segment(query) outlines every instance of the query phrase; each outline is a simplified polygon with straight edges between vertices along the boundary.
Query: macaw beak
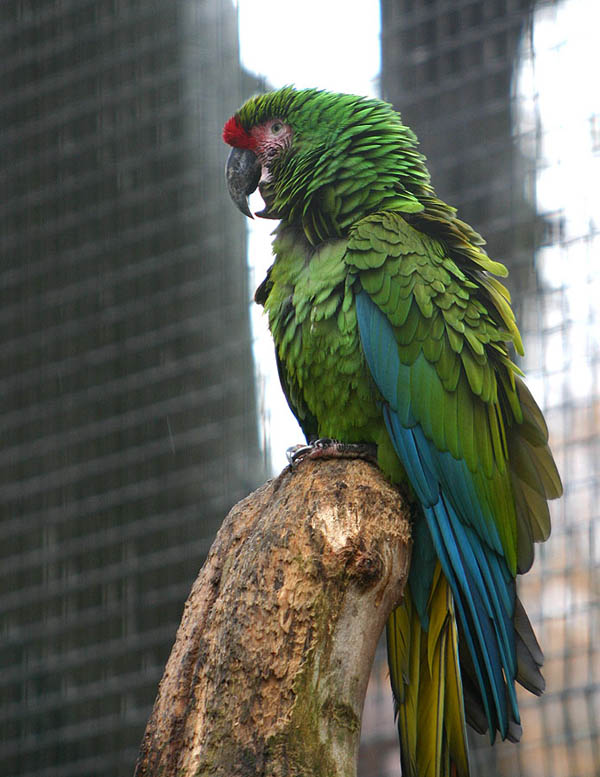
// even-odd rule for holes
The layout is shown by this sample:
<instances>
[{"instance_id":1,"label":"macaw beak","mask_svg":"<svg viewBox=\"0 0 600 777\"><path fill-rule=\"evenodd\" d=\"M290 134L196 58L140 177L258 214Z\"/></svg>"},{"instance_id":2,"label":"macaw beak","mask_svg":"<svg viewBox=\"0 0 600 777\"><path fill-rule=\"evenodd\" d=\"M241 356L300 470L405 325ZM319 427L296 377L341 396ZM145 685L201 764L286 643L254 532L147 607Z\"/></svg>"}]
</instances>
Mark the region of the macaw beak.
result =
<instances>
[{"instance_id":1,"label":"macaw beak","mask_svg":"<svg viewBox=\"0 0 600 777\"><path fill-rule=\"evenodd\" d=\"M261 176L261 164L252 150L234 147L229 154L225 167L228 191L233 201L241 212L249 218L253 218L248 203L248 196L256 190Z\"/></svg>"}]
</instances>

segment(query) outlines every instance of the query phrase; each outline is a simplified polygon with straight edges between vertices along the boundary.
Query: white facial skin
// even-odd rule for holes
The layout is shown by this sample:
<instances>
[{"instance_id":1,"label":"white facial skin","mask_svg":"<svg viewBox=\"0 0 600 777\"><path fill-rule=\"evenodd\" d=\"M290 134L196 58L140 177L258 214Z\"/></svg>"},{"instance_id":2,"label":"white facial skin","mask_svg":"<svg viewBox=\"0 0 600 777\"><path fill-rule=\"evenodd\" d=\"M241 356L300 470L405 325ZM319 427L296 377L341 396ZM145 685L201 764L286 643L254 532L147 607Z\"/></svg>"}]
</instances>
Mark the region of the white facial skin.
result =
<instances>
[{"instance_id":1,"label":"white facial skin","mask_svg":"<svg viewBox=\"0 0 600 777\"><path fill-rule=\"evenodd\" d=\"M284 149L291 143L293 136L293 131L291 127L280 119L274 118L252 128L250 133L257 143L253 149L262 166L262 173L260 182L266 182L270 180L269 163Z\"/></svg>"}]
</instances>

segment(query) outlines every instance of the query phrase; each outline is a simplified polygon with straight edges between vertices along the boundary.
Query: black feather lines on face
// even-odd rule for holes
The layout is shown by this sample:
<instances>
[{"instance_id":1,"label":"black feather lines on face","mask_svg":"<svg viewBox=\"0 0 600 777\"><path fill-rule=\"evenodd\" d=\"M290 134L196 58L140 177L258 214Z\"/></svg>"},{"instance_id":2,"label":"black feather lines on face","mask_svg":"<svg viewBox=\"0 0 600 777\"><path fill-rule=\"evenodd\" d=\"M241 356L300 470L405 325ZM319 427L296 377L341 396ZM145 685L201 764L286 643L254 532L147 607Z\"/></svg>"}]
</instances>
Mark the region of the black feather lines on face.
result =
<instances>
[{"instance_id":1,"label":"black feather lines on face","mask_svg":"<svg viewBox=\"0 0 600 777\"><path fill-rule=\"evenodd\" d=\"M266 168L266 173L259 183L259 192L265 203L265 207L258 215L262 217L275 219L284 218L289 211L290 202L285 194L286 182L294 180L294 157L296 152L293 141L282 147L273 147L267 150L266 158L263 163Z\"/></svg>"}]
</instances>

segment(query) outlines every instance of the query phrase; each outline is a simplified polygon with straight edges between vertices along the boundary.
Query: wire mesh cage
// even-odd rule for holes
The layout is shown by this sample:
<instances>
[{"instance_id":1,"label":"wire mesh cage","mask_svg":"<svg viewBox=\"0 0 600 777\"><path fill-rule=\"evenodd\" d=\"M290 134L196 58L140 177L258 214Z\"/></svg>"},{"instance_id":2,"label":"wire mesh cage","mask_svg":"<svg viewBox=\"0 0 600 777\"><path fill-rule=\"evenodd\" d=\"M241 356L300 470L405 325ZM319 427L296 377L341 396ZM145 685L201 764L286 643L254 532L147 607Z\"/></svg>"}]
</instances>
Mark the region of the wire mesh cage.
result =
<instances>
[{"instance_id":1,"label":"wire mesh cage","mask_svg":"<svg viewBox=\"0 0 600 777\"><path fill-rule=\"evenodd\" d=\"M226 0L203 3L12 0L1 4L2 70L0 163L3 192L0 208L2 339L0 378L2 396L0 622L0 773L4 775L130 775L184 602L215 531L230 506L264 479L258 445L249 324L244 225L231 216L222 180L226 153L219 136L223 121L242 100L235 8Z\"/></svg>"}]
</instances>

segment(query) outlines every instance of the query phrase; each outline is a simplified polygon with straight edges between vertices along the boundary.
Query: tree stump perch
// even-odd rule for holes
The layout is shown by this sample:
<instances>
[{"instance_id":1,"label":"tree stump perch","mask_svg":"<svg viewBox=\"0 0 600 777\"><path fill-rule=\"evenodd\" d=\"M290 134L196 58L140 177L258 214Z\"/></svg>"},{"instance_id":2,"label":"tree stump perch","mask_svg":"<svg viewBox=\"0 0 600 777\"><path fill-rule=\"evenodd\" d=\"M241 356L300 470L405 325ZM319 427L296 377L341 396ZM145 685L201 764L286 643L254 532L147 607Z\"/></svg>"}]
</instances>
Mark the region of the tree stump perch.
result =
<instances>
[{"instance_id":1,"label":"tree stump perch","mask_svg":"<svg viewBox=\"0 0 600 777\"><path fill-rule=\"evenodd\" d=\"M136 777L189 777L193 775L289 777L305 776L351 777L355 775L364 697L377 642L388 615L401 600L410 561L409 509L404 499L373 464L358 460L305 461L270 481L234 507L225 520L189 596L143 740L136 769Z\"/></svg>"}]
</instances>

